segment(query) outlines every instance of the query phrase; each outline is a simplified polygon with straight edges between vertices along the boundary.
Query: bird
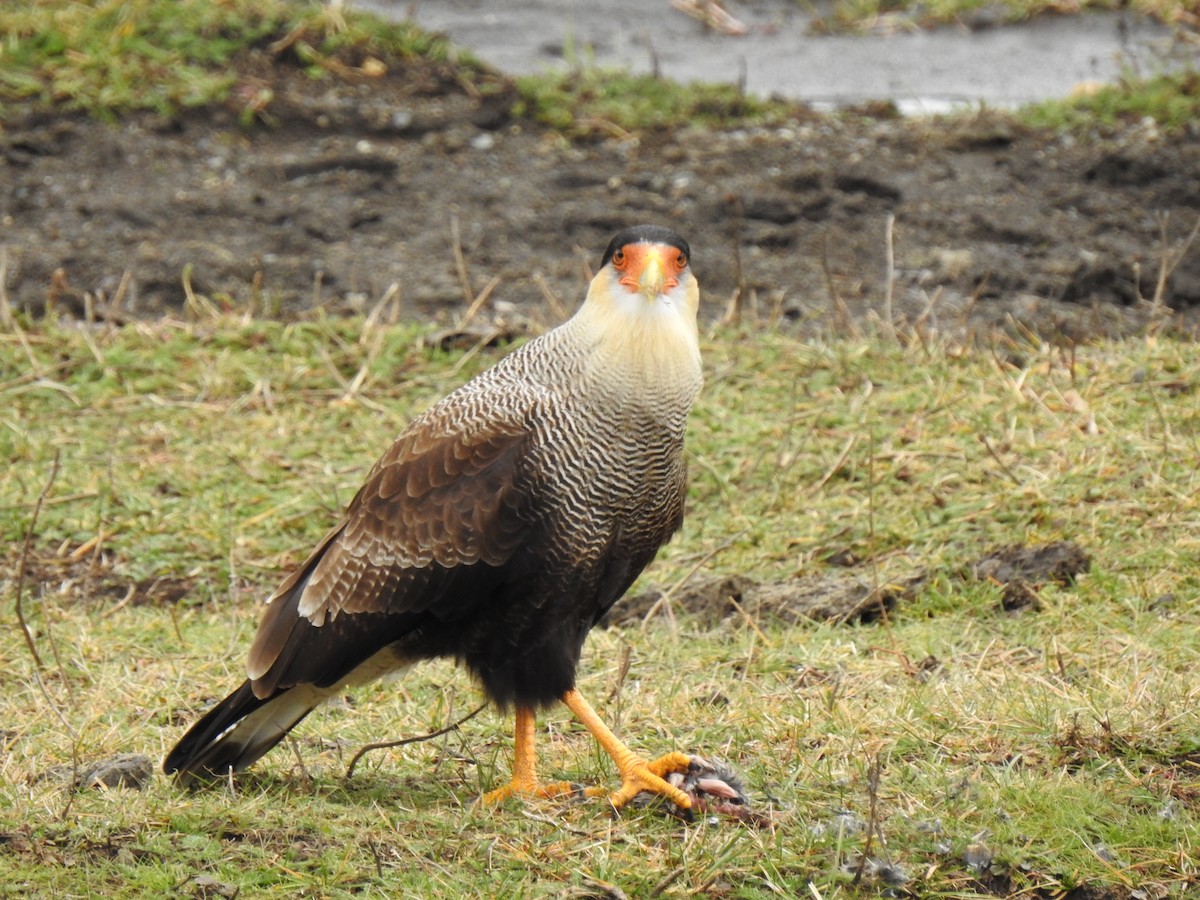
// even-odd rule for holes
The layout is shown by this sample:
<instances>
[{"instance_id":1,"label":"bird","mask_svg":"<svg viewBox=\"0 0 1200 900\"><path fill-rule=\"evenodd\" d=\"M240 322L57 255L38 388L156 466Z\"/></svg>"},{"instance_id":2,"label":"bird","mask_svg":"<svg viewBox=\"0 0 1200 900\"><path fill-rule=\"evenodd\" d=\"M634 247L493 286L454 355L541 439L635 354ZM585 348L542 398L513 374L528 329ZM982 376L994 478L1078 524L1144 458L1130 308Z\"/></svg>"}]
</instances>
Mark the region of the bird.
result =
<instances>
[{"instance_id":1,"label":"bird","mask_svg":"<svg viewBox=\"0 0 1200 900\"><path fill-rule=\"evenodd\" d=\"M687 809L692 798L665 779L671 772L686 772L692 757L676 750L651 761L635 752L612 732L576 687L576 673L586 636L682 525L687 487L684 441L688 417L703 383L697 323L700 294L687 241L661 225L637 225L614 235L577 311L567 321L524 344L414 418L375 464L338 522L269 598L248 655L246 680L193 725L164 758L163 770L188 786L243 771L281 741L313 708L347 688L401 672L423 660L450 656L469 671L490 703L515 717L511 780L479 798L485 803L563 796L607 797L616 811L644 791ZM612 758L622 783L614 790L538 778L535 716L559 701L567 707Z\"/></svg>"}]
</instances>

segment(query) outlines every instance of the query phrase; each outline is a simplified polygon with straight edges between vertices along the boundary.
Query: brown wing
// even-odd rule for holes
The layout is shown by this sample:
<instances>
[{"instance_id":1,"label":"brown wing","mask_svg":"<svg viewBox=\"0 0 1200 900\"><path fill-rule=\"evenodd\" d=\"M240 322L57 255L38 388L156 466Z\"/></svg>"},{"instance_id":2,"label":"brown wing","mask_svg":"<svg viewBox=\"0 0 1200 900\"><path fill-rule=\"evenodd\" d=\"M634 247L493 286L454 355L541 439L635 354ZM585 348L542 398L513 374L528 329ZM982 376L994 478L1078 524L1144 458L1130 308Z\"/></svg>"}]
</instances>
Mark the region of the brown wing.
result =
<instances>
[{"instance_id":1,"label":"brown wing","mask_svg":"<svg viewBox=\"0 0 1200 900\"><path fill-rule=\"evenodd\" d=\"M439 428L435 419L419 420L386 452L349 505L341 522L330 531L306 562L273 593L249 654L248 673L259 696L297 682L287 674L293 667L310 681L328 658L326 682L349 670L393 639L382 633L428 610L441 599L457 568L480 562L500 567L524 540L529 527L528 498L518 485L528 434L516 421L493 420L466 431Z\"/></svg>"}]
</instances>

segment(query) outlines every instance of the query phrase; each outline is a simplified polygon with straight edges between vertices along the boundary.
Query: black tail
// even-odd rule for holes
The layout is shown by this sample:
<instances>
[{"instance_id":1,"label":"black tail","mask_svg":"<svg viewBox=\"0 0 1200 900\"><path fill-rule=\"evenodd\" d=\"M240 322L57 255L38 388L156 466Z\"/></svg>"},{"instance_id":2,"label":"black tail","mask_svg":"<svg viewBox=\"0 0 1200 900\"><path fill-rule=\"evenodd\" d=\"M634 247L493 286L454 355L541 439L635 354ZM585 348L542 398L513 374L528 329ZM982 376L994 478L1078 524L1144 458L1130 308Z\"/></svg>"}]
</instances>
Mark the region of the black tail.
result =
<instances>
[{"instance_id":1,"label":"black tail","mask_svg":"<svg viewBox=\"0 0 1200 900\"><path fill-rule=\"evenodd\" d=\"M190 729L164 759L163 771L182 780L225 777L230 771L242 772L269 751L314 708L324 700L327 692L307 685L286 689L267 699L255 697L250 682L246 681L211 710Z\"/></svg>"}]
</instances>

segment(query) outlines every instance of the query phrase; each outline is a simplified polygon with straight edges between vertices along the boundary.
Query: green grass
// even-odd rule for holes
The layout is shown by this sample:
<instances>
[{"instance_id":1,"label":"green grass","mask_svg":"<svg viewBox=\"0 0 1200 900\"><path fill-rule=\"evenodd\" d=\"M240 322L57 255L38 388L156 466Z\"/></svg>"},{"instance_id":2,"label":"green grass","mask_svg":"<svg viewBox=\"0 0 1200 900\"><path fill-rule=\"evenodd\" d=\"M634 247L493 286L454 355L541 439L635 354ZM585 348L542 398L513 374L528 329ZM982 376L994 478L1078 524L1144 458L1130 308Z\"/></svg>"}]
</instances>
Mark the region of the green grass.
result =
<instances>
[{"instance_id":1,"label":"green grass","mask_svg":"<svg viewBox=\"0 0 1200 900\"><path fill-rule=\"evenodd\" d=\"M1119 0L1076 0L1066 3L1056 0L925 0L835 0L828 13L817 20L817 27L833 32L887 31L935 27L968 22L972 16L985 12L990 22L1017 23L1048 15L1075 14L1101 10L1111 11L1130 7L1139 14L1156 18L1168 25L1196 25L1200 7L1198 0L1135 0L1132 4Z\"/></svg>"},{"instance_id":2,"label":"green grass","mask_svg":"<svg viewBox=\"0 0 1200 900\"><path fill-rule=\"evenodd\" d=\"M1195 123L1200 115L1200 70L1191 70L1144 79L1127 78L1115 85L1101 86L1093 92L1065 100L1030 105L1021 111L1021 117L1035 126L1064 130L1085 130L1098 124L1107 126L1134 123L1149 118L1169 130L1178 130Z\"/></svg>"},{"instance_id":3,"label":"green grass","mask_svg":"<svg viewBox=\"0 0 1200 900\"><path fill-rule=\"evenodd\" d=\"M229 64L250 51L284 43L314 78L339 77L326 62L343 55L357 65L370 58L389 66L416 58L456 61L469 81L474 65L469 54L456 50L442 37L427 33L408 23L391 23L348 9L335 12L317 3L289 3L284 0L179 0L104 0L91 4L52 0L20 0L0 13L0 117L6 105L33 100L106 117L135 110L152 110L164 115L226 101L238 83L238 70ZM523 99L517 112L571 135L610 134L695 123L776 122L795 110L793 105L747 98L731 85L684 86L661 78L641 77L587 67L573 74L526 77L517 82Z\"/></svg>"},{"instance_id":4,"label":"green grass","mask_svg":"<svg viewBox=\"0 0 1200 900\"><path fill-rule=\"evenodd\" d=\"M99 0L87 3L64 0L9 0L0 14L0 116L15 103L33 101L104 117L136 110L150 110L166 115L225 101L240 77L232 62L252 50L263 50L276 41L315 77L329 77L328 60L346 53L357 65L368 59L409 60L417 58L444 60L453 57L468 73L472 62L442 39L406 23L391 24L351 9L332 10L316 2L289 2L285 0Z\"/></svg>"},{"instance_id":5,"label":"green grass","mask_svg":"<svg viewBox=\"0 0 1200 900\"><path fill-rule=\"evenodd\" d=\"M517 112L569 135L595 134L619 137L653 128L669 128L690 125L726 127L784 122L799 113L797 104L776 100L762 100L746 95L733 85L711 84L684 85L659 77L586 67L569 73L526 76L517 81L523 100Z\"/></svg>"},{"instance_id":6,"label":"green grass","mask_svg":"<svg viewBox=\"0 0 1200 900\"><path fill-rule=\"evenodd\" d=\"M507 776L511 724L488 711L449 736L367 756L349 783L341 775L361 743L431 731L478 702L470 681L448 664L431 665L314 714L231 794L225 787L187 794L159 776L144 790L66 790L47 770L129 752L157 760L198 714L237 681L262 598L330 525L374 458L410 416L502 352L460 356L425 348L419 330L321 318L287 325L229 317L105 330L51 321L0 331L0 451L10 463L0 487L2 537L0 740L0 894L65 897L200 894L206 877L248 896L540 896L603 881L633 896L841 896L889 889L879 873L851 885L872 813L871 765L880 765L870 856L899 868L912 896L1052 895L1081 885L1116 896L1185 896L1200 881L1200 631L1197 520L1200 364L1191 345L1150 338L1065 351L1032 345L973 350L940 341L899 347L881 339L808 343L774 332L717 330L704 345L708 382L690 430L693 483L689 521L644 580L667 586L695 568L774 580L826 570L818 560L843 547L865 559L858 575L888 581L925 568L934 574L918 596L878 624L790 628L738 619L704 630L683 614L678 623L593 633L579 683L634 746L650 754L676 748L725 756L746 773L754 802L774 820L765 830L719 821L686 826L642 810L611 820L602 803L517 803L482 811L471 800ZM1043 588L1041 610L1012 616L997 611L998 588L957 577L963 563L997 544L1074 539L1093 556L1093 569L1072 588ZM611 765L562 709L541 717L544 771L583 782L612 782ZM39 675L15 620L16 580L25 532L59 458L33 537L22 606L46 669Z\"/></svg>"}]
</instances>

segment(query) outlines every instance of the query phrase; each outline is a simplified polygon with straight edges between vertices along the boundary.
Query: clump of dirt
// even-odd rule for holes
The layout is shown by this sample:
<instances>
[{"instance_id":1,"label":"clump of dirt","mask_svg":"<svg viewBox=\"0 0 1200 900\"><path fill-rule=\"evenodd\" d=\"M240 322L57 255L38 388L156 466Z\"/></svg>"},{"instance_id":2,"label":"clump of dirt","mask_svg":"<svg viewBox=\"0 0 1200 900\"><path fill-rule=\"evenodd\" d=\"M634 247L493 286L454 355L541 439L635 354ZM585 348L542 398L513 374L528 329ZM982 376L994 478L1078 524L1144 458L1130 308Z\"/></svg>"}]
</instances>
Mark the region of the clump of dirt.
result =
<instances>
[{"instance_id":1,"label":"clump of dirt","mask_svg":"<svg viewBox=\"0 0 1200 900\"><path fill-rule=\"evenodd\" d=\"M756 622L778 622L791 625L803 620L858 621L878 618L881 611L892 606L906 589L887 586L875 590L865 579L838 573L803 576L780 582L760 583L743 576L711 576L694 578L675 591L652 589L622 600L610 613L606 624L620 626L630 625L647 620L668 620L678 612L688 615L702 627L712 627L727 618L744 615Z\"/></svg>"},{"instance_id":2,"label":"clump of dirt","mask_svg":"<svg viewBox=\"0 0 1200 900\"><path fill-rule=\"evenodd\" d=\"M1076 577L1089 571L1091 563L1090 556L1073 542L1061 541L1031 547L1018 544L1009 545L987 554L969 565L969 575L976 580L990 580L1002 585L1001 606L1006 611L1040 608L1039 588L1048 583L1054 583L1066 587L1074 584Z\"/></svg>"},{"instance_id":3,"label":"clump of dirt","mask_svg":"<svg viewBox=\"0 0 1200 900\"><path fill-rule=\"evenodd\" d=\"M735 296L762 317L775 316L803 332L849 331L885 309L888 292L888 222L892 222L891 306L895 318L958 334L1027 329L1060 341L1131 332L1172 309L1178 328L1192 330L1200 303L1200 248L1183 245L1200 212L1200 130L1167 136L1148 124L1076 136L1036 132L991 113L940 122L801 115L783 128L656 131L573 142L515 114L513 85L500 75L464 77L450 65L391 62L386 74L347 63L321 81L312 78L286 53L242 58L232 102L168 121L139 114L113 124L33 111L4 123L0 135L0 221L5 295L14 308L122 320L216 306L291 317L312 309L360 312L389 295L410 318L454 322L495 278L481 312L494 318L515 312L553 322L581 299L587 271L617 228L643 221L671 224L690 240L709 318L721 315Z\"/></svg>"}]
</instances>

